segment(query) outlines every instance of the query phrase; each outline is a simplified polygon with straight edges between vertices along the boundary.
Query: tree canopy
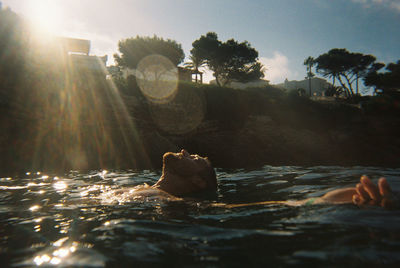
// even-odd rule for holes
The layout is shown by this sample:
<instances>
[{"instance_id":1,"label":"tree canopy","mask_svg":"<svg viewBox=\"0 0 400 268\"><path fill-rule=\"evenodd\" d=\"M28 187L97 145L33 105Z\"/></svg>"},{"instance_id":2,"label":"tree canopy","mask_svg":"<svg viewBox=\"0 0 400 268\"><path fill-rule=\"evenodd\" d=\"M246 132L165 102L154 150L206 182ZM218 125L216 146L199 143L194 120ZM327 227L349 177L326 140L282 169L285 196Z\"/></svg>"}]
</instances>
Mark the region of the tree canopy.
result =
<instances>
[{"instance_id":1,"label":"tree canopy","mask_svg":"<svg viewBox=\"0 0 400 268\"><path fill-rule=\"evenodd\" d=\"M9 9L0 9L0 80L0 90L5 89L17 83L19 77L24 71L23 69L25 65L25 55L28 47L27 43L28 37L26 33L26 27L23 22L23 21L19 16Z\"/></svg>"},{"instance_id":2,"label":"tree canopy","mask_svg":"<svg viewBox=\"0 0 400 268\"><path fill-rule=\"evenodd\" d=\"M335 48L326 53L321 55L314 60L317 71L325 77L329 77L333 79L333 86L335 83L335 79L339 80L340 84L344 89L349 97L351 97L358 93L358 83L359 79L365 77L377 65L375 64L376 58L372 55L366 55L359 53L354 53L350 52L345 49L341 49ZM353 87L354 81L356 84L356 93Z\"/></svg>"},{"instance_id":3,"label":"tree canopy","mask_svg":"<svg viewBox=\"0 0 400 268\"><path fill-rule=\"evenodd\" d=\"M212 71L218 85L224 85L232 81L246 82L258 79L264 77L263 68L262 64L258 60L258 52L246 41L240 43L233 39L230 39L225 42L221 42L215 32L209 32L193 42L192 45L191 55L200 61L204 61L210 70Z\"/></svg>"},{"instance_id":4,"label":"tree canopy","mask_svg":"<svg viewBox=\"0 0 400 268\"><path fill-rule=\"evenodd\" d=\"M140 61L147 56L152 55L159 55L163 56L167 58L176 66L182 62L185 56L181 45L174 40L160 38L155 35L152 37L145 37L137 36L134 38L129 38L119 41L118 45L119 49L121 55L115 54L114 53L114 57L119 66L123 67L127 67L135 69Z\"/></svg>"},{"instance_id":5,"label":"tree canopy","mask_svg":"<svg viewBox=\"0 0 400 268\"><path fill-rule=\"evenodd\" d=\"M364 80L365 85L369 86L373 86L377 89L381 89L385 93L390 93L397 90L400 90L400 60L398 60L397 63L391 63L386 66L386 72L378 73L378 70L385 66L382 64L377 64L374 69L369 72L366 76Z\"/></svg>"}]
</instances>

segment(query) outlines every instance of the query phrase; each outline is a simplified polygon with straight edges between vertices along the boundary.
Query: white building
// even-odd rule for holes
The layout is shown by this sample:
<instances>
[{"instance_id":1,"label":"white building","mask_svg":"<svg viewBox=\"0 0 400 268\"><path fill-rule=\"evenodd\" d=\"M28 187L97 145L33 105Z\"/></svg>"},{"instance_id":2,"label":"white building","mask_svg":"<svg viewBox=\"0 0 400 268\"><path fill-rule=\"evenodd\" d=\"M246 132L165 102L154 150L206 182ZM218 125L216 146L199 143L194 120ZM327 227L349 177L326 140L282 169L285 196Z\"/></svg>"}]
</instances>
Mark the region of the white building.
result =
<instances>
[{"instance_id":1,"label":"white building","mask_svg":"<svg viewBox=\"0 0 400 268\"><path fill-rule=\"evenodd\" d=\"M311 95L314 96L324 96L324 92L332 85L324 79L316 77L311 78ZM284 83L278 84L275 86L288 90L295 90L304 89L307 95L308 93L309 95L309 80L307 79L299 81L294 80L290 81L287 79L285 79Z\"/></svg>"}]
</instances>

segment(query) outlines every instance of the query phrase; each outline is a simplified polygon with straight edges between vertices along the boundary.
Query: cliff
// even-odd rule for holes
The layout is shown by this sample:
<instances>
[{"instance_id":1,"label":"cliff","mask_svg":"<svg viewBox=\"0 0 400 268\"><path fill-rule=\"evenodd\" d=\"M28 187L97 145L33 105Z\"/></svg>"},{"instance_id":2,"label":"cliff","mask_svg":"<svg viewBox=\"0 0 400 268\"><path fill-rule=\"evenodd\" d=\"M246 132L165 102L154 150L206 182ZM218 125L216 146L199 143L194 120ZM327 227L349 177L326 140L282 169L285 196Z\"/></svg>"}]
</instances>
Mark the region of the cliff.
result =
<instances>
[{"instance_id":1,"label":"cliff","mask_svg":"<svg viewBox=\"0 0 400 268\"><path fill-rule=\"evenodd\" d=\"M57 91L53 88L41 89L40 94L33 92L15 95L1 107L0 124L1 128L0 171L5 174L37 170L56 171L102 169L148 169L161 167L161 157L167 151L176 151L184 148L193 153L208 156L216 167L247 168L265 165L346 165L395 166L400 165L400 142L398 138L400 133L399 109L396 101L377 97L366 97L357 105L337 101L319 102L283 92L272 86L258 89L237 90L206 85L196 85L188 83L180 83L178 89L168 101L150 102L139 92L134 90L121 93L110 81L89 79L82 76L72 89Z\"/></svg>"}]
</instances>

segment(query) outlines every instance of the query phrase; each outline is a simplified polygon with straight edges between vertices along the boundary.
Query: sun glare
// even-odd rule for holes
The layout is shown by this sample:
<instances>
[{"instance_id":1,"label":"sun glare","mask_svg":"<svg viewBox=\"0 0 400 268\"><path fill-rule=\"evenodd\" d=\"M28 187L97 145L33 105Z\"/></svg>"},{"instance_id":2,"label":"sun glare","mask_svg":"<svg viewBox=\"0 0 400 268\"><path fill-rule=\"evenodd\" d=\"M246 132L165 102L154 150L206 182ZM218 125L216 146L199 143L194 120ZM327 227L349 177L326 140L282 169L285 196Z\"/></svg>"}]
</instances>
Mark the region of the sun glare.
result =
<instances>
[{"instance_id":1,"label":"sun glare","mask_svg":"<svg viewBox=\"0 0 400 268\"><path fill-rule=\"evenodd\" d=\"M63 11L60 5L56 4L59 2L52 0L54 1L48 0L29 0L26 5L27 11L27 16L30 21L35 29L45 32L55 34L60 32L63 21Z\"/></svg>"}]
</instances>

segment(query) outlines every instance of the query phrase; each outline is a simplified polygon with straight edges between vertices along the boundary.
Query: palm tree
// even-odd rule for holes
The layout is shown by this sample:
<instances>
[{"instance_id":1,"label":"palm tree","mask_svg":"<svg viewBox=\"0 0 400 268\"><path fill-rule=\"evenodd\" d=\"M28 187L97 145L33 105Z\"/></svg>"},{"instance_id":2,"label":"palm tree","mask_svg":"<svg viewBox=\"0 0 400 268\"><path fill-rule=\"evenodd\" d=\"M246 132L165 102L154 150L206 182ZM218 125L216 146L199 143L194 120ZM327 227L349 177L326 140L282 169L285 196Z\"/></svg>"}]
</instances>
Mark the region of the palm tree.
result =
<instances>
[{"instance_id":1,"label":"palm tree","mask_svg":"<svg viewBox=\"0 0 400 268\"><path fill-rule=\"evenodd\" d=\"M309 92L310 98L312 93L311 86L311 79L316 75L312 72L312 68L315 62L313 57L309 56L309 57L305 59L303 64L306 66L307 66L307 73L306 80L308 77L309 81Z\"/></svg>"},{"instance_id":2,"label":"palm tree","mask_svg":"<svg viewBox=\"0 0 400 268\"><path fill-rule=\"evenodd\" d=\"M197 84L198 80L198 76L200 73L200 83L202 83L202 74L199 70L199 68L203 67L206 63L206 61L202 58L196 56L192 54L191 56L190 54L189 61L183 64L185 66L193 70L195 75L195 81Z\"/></svg>"}]
</instances>

